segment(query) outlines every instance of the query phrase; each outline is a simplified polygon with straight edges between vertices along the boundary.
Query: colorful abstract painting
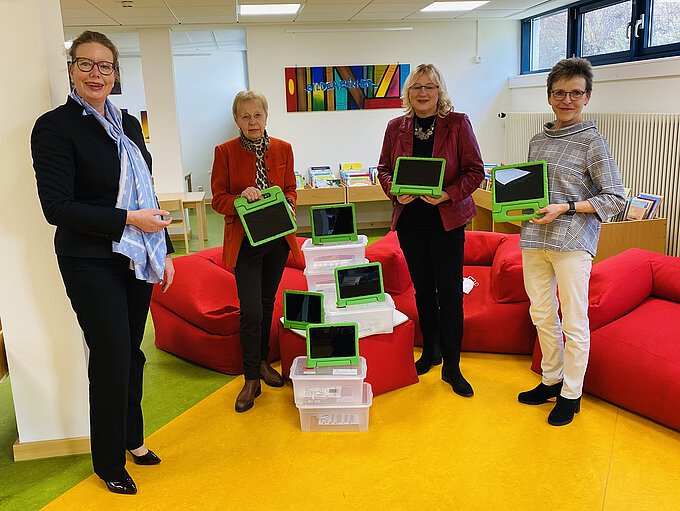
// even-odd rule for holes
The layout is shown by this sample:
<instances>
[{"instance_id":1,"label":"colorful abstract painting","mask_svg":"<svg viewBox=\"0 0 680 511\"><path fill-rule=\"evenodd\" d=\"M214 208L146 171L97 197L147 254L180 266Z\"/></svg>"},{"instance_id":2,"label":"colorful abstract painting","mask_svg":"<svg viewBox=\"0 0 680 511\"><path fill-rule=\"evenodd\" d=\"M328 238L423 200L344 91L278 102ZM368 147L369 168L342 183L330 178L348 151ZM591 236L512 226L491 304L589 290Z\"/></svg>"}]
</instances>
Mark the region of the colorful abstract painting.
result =
<instances>
[{"instance_id":1,"label":"colorful abstract painting","mask_svg":"<svg viewBox=\"0 0 680 511\"><path fill-rule=\"evenodd\" d=\"M400 97L401 90L410 70L410 64L391 64L385 65L306 67L297 67L285 68L287 112L294 112L349 110L388 108L400 108L402 105Z\"/></svg>"}]
</instances>

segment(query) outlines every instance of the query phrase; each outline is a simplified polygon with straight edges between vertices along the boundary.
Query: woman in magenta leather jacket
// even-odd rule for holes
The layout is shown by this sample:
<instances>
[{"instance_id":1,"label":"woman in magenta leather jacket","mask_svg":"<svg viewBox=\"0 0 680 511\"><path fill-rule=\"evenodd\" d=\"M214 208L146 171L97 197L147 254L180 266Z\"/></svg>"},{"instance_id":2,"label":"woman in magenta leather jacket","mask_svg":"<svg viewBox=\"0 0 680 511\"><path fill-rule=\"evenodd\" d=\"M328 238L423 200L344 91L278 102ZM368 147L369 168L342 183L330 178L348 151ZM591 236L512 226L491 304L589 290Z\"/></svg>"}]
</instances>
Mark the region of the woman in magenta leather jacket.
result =
<instances>
[{"instance_id":1,"label":"woman in magenta leather jacket","mask_svg":"<svg viewBox=\"0 0 680 511\"><path fill-rule=\"evenodd\" d=\"M387 125L378 167L378 176L384 191L393 203L391 228L396 231L407 262L415 290L420 327L423 335L423 352L416 364L418 374L424 374L433 366L443 362L442 379L451 385L454 392L465 397L473 396L473 390L460 371L460 355L463 332L463 296L462 287L465 226L477 212L471 195L484 177L482 157L470 122L466 114L454 112L441 72L432 64L420 64L407 78L402 93L405 114L390 121ZM396 161L399 156L432 157L444 158L446 162L441 198L410 195L391 195L391 189Z\"/></svg>"}]
</instances>

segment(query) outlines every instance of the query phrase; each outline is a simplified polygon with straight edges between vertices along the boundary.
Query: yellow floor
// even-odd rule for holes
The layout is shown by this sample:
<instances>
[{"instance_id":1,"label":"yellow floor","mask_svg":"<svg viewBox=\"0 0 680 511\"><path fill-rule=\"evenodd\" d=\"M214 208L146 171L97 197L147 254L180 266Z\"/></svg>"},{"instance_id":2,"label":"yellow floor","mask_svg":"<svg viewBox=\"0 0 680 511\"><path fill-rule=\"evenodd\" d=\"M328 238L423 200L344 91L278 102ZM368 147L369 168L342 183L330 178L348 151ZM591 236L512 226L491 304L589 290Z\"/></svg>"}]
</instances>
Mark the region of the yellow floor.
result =
<instances>
[{"instance_id":1,"label":"yellow floor","mask_svg":"<svg viewBox=\"0 0 680 511\"><path fill-rule=\"evenodd\" d=\"M537 384L540 378L529 370L529 357L464 353L462 368L477 393L470 400L456 396L433 369L418 384L376 397L371 408L369 431L358 433L301 433L291 386L280 389L264 388L252 411L236 415L232 406L243 381L239 377L149 437L146 443L164 459L156 468L127 465L141 492L135 496L116 496L105 490L103 483L93 475L43 509L161 509L344 510L402 509L493 510L667 510L680 509L680 434L592 397L584 396L580 412L570 426L555 428L546 423L551 404L532 407L517 403L516 394Z\"/></svg>"}]
</instances>

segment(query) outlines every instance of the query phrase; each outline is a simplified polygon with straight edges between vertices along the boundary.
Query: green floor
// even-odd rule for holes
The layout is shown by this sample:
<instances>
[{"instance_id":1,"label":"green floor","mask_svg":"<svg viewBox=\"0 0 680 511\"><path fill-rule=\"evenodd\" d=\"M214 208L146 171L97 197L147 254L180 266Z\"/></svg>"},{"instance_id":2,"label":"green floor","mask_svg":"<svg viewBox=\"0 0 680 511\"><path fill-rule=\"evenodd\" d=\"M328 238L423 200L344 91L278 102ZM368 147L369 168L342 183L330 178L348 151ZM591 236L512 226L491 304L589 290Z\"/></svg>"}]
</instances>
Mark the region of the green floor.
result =
<instances>
[{"instance_id":1,"label":"green floor","mask_svg":"<svg viewBox=\"0 0 680 511\"><path fill-rule=\"evenodd\" d=\"M30 461L14 462L12 458L12 446L17 439L17 431L11 392L11 381L5 380L0 386L0 511L24 511L37 510L85 478L93 474L89 455L83 455ZM147 436L234 378L195 365L156 349L153 342L155 336L150 316L142 346L147 357L145 370L144 397L145 428ZM220 245L222 241L222 217L208 208L207 218L209 237L208 246ZM387 230L365 231L370 243L383 236ZM184 255L183 240L175 243L178 256ZM190 252L199 250L198 241L194 238L190 243ZM191 225L195 225L195 219L191 218Z\"/></svg>"}]
</instances>

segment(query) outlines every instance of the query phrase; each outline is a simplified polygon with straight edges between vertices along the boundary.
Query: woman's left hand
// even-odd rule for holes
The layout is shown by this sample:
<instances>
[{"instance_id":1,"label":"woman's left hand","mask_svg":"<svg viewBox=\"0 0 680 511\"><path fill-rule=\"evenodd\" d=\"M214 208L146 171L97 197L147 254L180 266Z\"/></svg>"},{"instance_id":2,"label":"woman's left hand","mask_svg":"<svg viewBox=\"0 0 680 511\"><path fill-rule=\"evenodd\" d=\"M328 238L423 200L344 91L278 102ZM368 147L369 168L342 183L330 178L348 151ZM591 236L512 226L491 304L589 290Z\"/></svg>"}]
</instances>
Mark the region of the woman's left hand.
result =
<instances>
[{"instance_id":1,"label":"woman's left hand","mask_svg":"<svg viewBox=\"0 0 680 511\"><path fill-rule=\"evenodd\" d=\"M450 200L450 197L446 191L442 190L442 195L438 198L426 196L420 196L421 199L428 203L432 205L436 205L443 202Z\"/></svg>"},{"instance_id":2,"label":"woman's left hand","mask_svg":"<svg viewBox=\"0 0 680 511\"><path fill-rule=\"evenodd\" d=\"M164 294L172 283L174 279L175 271L174 266L171 255L166 255L165 262L164 280L161 283L161 289Z\"/></svg>"}]
</instances>

